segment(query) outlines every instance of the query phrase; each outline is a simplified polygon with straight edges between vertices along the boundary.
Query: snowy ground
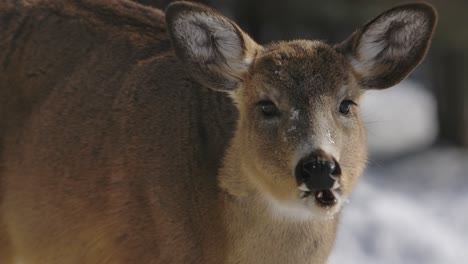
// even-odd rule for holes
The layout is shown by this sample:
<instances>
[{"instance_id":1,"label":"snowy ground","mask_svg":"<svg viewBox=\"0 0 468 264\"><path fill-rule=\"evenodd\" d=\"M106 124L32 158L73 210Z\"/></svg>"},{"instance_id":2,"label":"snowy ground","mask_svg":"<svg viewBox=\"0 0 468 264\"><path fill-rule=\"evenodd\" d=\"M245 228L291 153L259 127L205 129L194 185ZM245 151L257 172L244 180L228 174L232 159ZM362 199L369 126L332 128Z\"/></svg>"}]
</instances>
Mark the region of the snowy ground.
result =
<instances>
[{"instance_id":1,"label":"snowy ground","mask_svg":"<svg viewBox=\"0 0 468 264\"><path fill-rule=\"evenodd\" d=\"M375 264L413 264L468 263L468 152L448 147L429 147L434 140L436 133L436 110L433 96L413 82L404 82L403 84L389 90L370 93L363 103L364 113L369 129L369 142L372 155L368 169L344 210L335 248L328 264Z\"/></svg>"},{"instance_id":2,"label":"snowy ground","mask_svg":"<svg viewBox=\"0 0 468 264\"><path fill-rule=\"evenodd\" d=\"M436 148L391 163L372 166L359 184L344 211L339 231L337 243L329 263L334 264L358 264L374 263L385 264L412 263L417 264L468 263L468 184L468 152L447 148Z\"/></svg>"}]
</instances>

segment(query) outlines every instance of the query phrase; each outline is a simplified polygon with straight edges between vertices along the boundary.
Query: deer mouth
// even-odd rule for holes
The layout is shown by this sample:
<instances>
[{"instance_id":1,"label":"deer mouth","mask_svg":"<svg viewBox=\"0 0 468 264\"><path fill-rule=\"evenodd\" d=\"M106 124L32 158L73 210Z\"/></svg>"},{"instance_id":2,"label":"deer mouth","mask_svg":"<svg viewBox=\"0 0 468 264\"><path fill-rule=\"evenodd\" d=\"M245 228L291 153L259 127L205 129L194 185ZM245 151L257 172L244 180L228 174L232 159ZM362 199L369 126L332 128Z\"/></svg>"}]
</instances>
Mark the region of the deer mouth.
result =
<instances>
[{"instance_id":1,"label":"deer mouth","mask_svg":"<svg viewBox=\"0 0 468 264\"><path fill-rule=\"evenodd\" d=\"M330 207L335 205L338 201L335 195L332 191L333 190L322 190L314 192L315 198L318 204L325 207Z\"/></svg>"},{"instance_id":2,"label":"deer mouth","mask_svg":"<svg viewBox=\"0 0 468 264\"><path fill-rule=\"evenodd\" d=\"M316 190L311 191L303 185L299 188L301 191L301 198L303 199L307 199L314 198L318 206L327 208L332 207L338 204L339 198L339 188Z\"/></svg>"}]
</instances>

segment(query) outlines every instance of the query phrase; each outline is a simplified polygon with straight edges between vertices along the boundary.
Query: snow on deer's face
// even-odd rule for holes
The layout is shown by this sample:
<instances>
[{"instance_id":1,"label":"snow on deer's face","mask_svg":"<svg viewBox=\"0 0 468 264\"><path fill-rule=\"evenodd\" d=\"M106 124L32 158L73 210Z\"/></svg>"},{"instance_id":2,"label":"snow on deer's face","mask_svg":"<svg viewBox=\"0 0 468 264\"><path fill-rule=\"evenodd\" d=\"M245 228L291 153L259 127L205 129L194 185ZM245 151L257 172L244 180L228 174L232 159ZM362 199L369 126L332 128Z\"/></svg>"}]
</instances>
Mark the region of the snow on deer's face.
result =
<instances>
[{"instance_id":1,"label":"snow on deer's face","mask_svg":"<svg viewBox=\"0 0 468 264\"><path fill-rule=\"evenodd\" d=\"M295 208L300 212L330 213L338 211L341 203L350 192L365 165L366 157L365 133L358 108L359 101L362 91L346 58L329 45L316 41L294 41L274 44L266 47L253 63L250 70L250 77L245 79L241 87L232 94L240 111L240 117L237 135L241 138L243 153L242 159L246 169L260 189L272 200L285 207Z\"/></svg>"}]
</instances>

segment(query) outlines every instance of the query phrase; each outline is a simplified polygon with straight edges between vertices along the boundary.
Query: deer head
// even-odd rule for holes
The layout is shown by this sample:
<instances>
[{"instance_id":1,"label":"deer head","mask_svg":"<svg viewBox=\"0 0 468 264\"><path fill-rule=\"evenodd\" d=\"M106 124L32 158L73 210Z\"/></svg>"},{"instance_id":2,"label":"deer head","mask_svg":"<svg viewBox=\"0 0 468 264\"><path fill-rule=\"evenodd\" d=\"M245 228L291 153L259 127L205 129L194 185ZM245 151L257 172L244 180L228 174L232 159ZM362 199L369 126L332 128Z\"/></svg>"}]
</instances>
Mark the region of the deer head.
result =
<instances>
[{"instance_id":1,"label":"deer head","mask_svg":"<svg viewBox=\"0 0 468 264\"><path fill-rule=\"evenodd\" d=\"M236 153L239 173L243 174L256 191L270 200L279 208L287 208L317 215L331 215L339 210L342 203L349 195L366 164L366 135L359 108L361 95L368 89L383 89L393 86L406 77L423 59L428 49L436 21L436 13L431 6L421 3L403 5L386 11L356 31L345 42L332 46L321 41L301 40L274 43L264 46L258 45L231 20L204 6L186 2L175 2L167 10L166 17L170 34L176 54L193 78L202 85L217 91L225 92L234 100L239 112L237 127L230 151ZM230 184L227 178L223 187L233 194L241 194L238 185Z\"/></svg>"}]
</instances>

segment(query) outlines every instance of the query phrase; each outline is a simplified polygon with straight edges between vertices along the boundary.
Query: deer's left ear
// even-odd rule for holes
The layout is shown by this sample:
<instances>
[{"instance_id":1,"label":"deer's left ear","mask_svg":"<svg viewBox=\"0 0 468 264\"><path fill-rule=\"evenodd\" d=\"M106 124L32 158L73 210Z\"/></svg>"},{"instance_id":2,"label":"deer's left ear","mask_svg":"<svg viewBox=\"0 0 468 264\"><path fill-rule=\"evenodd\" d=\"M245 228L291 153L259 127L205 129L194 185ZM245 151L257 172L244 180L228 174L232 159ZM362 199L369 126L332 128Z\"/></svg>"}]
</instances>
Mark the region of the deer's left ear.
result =
<instances>
[{"instance_id":1,"label":"deer's left ear","mask_svg":"<svg viewBox=\"0 0 468 264\"><path fill-rule=\"evenodd\" d=\"M415 3L396 7L383 13L365 25L344 42L336 46L337 50L343 53L347 58L354 69L359 79L362 86L367 89L381 89L390 87L396 84L406 77L424 58L430 45L431 40L437 20L437 13L433 7L424 3Z\"/></svg>"}]
</instances>

